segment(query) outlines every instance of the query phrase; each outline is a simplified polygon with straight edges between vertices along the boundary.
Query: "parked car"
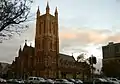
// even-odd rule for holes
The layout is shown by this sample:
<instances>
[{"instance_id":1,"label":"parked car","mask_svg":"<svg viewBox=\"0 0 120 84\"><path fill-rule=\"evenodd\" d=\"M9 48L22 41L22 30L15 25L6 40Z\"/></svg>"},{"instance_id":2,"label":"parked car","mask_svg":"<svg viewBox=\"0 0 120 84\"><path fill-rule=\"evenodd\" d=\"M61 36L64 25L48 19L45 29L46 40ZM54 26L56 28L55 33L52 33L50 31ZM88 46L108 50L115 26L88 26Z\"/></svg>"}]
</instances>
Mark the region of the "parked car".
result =
<instances>
[{"instance_id":1,"label":"parked car","mask_svg":"<svg viewBox=\"0 0 120 84\"><path fill-rule=\"evenodd\" d=\"M46 79L45 83L48 84L54 84L54 80L50 79Z\"/></svg>"},{"instance_id":2,"label":"parked car","mask_svg":"<svg viewBox=\"0 0 120 84\"><path fill-rule=\"evenodd\" d=\"M107 78L105 79L113 84L120 84L119 80L118 80L115 78Z\"/></svg>"},{"instance_id":3,"label":"parked car","mask_svg":"<svg viewBox=\"0 0 120 84\"><path fill-rule=\"evenodd\" d=\"M56 84L64 84L62 83L67 84L75 84L72 82L67 81L69 80L63 79L55 79L57 80L53 83Z\"/></svg>"},{"instance_id":4,"label":"parked car","mask_svg":"<svg viewBox=\"0 0 120 84\"><path fill-rule=\"evenodd\" d=\"M0 78L0 83L6 83L6 80L2 78Z\"/></svg>"},{"instance_id":5,"label":"parked car","mask_svg":"<svg viewBox=\"0 0 120 84\"><path fill-rule=\"evenodd\" d=\"M78 80L72 79L66 79L69 81L74 83L75 84L83 84L83 82Z\"/></svg>"},{"instance_id":6,"label":"parked car","mask_svg":"<svg viewBox=\"0 0 120 84\"><path fill-rule=\"evenodd\" d=\"M106 84L108 81L106 79L102 78L96 78L94 79L93 80L93 84ZM108 82L108 84L109 84L109 83Z\"/></svg>"},{"instance_id":7,"label":"parked car","mask_svg":"<svg viewBox=\"0 0 120 84\"><path fill-rule=\"evenodd\" d=\"M43 78L42 77L38 77L39 81L40 84L47 84L45 82L47 81Z\"/></svg>"},{"instance_id":8,"label":"parked car","mask_svg":"<svg viewBox=\"0 0 120 84\"><path fill-rule=\"evenodd\" d=\"M24 84L24 80L20 79L17 79L16 82L20 84Z\"/></svg>"},{"instance_id":9,"label":"parked car","mask_svg":"<svg viewBox=\"0 0 120 84\"><path fill-rule=\"evenodd\" d=\"M39 77L29 77L26 82L29 84L41 84L45 83L45 80L43 78Z\"/></svg>"},{"instance_id":10,"label":"parked car","mask_svg":"<svg viewBox=\"0 0 120 84\"><path fill-rule=\"evenodd\" d=\"M84 82L79 79L75 79L76 83L79 84L84 84L82 83Z\"/></svg>"},{"instance_id":11,"label":"parked car","mask_svg":"<svg viewBox=\"0 0 120 84\"><path fill-rule=\"evenodd\" d=\"M76 79L66 79L69 81L75 83L73 84L77 84L75 80Z\"/></svg>"},{"instance_id":12,"label":"parked car","mask_svg":"<svg viewBox=\"0 0 120 84\"><path fill-rule=\"evenodd\" d=\"M17 79L9 79L8 78L7 83L17 83Z\"/></svg>"}]
</instances>

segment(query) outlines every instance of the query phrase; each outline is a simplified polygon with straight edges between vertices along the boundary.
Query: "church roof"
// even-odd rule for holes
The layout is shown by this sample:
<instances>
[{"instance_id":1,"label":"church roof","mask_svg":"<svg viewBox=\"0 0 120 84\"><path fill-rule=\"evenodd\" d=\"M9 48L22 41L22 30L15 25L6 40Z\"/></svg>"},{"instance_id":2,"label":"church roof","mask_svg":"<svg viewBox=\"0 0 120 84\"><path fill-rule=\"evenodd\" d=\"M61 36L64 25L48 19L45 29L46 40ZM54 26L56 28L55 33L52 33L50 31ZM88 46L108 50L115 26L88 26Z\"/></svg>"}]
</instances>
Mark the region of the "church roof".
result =
<instances>
[{"instance_id":1,"label":"church roof","mask_svg":"<svg viewBox=\"0 0 120 84\"><path fill-rule=\"evenodd\" d=\"M45 18L46 16L46 14L44 14L39 17L41 18ZM50 14L48 14L50 17L54 18L56 17Z\"/></svg>"},{"instance_id":2,"label":"church roof","mask_svg":"<svg viewBox=\"0 0 120 84\"><path fill-rule=\"evenodd\" d=\"M71 56L64 54L59 53L60 59L61 59L69 61L75 62L75 60L73 56Z\"/></svg>"},{"instance_id":3,"label":"church roof","mask_svg":"<svg viewBox=\"0 0 120 84\"><path fill-rule=\"evenodd\" d=\"M60 53L59 54L59 60L62 60L60 59L68 61L75 62L75 60L73 56L68 55ZM27 52L31 53L32 56L36 55L35 54L35 48L31 46L27 46L27 48L26 46Z\"/></svg>"}]
</instances>

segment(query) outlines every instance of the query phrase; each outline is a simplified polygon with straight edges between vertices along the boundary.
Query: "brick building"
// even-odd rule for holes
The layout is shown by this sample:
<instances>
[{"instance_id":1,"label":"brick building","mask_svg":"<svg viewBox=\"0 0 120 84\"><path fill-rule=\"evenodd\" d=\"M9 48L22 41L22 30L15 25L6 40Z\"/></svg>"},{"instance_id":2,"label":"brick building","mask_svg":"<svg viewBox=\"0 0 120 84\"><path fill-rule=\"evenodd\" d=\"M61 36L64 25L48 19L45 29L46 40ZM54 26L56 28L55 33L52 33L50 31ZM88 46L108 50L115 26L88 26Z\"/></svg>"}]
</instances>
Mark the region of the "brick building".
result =
<instances>
[{"instance_id":1,"label":"brick building","mask_svg":"<svg viewBox=\"0 0 120 84\"><path fill-rule=\"evenodd\" d=\"M51 15L50 13L50 9L48 3L47 4L46 9L46 13L44 14L42 16L38 7L36 18L36 28L35 43L35 47L29 46L27 45L27 41L25 41L25 44L22 50L20 46L19 52L19 56L17 57L15 57L15 62L14 60L11 67L11 71L14 76L19 77L36 76L38 76L48 78L57 78L55 77L63 78L67 77L68 74L70 74L73 76L71 77L76 77L76 74L81 73L82 73L84 69L83 70L84 65L77 63L73 56L69 56L64 54L59 53L59 43L58 20L58 12L56 7L54 15ZM88 74L89 72L90 74L89 69L87 75L90 75ZM70 77L69 75L68 77Z\"/></svg>"},{"instance_id":2,"label":"brick building","mask_svg":"<svg viewBox=\"0 0 120 84\"><path fill-rule=\"evenodd\" d=\"M119 68L120 64L120 43L115 43L111 42L107 45L102 47L103 57L103 73L107 76L120 77L120 66Z\"/></svg>"}]
</instances>

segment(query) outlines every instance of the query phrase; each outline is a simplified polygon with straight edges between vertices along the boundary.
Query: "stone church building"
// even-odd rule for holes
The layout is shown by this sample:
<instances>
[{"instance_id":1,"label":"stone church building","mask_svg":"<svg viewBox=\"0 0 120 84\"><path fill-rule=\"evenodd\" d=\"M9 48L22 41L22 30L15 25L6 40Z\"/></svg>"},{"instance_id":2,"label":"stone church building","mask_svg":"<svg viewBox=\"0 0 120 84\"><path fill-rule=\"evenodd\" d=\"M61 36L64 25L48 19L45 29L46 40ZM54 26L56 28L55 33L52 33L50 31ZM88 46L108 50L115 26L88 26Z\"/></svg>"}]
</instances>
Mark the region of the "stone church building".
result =
<instances>
[{"instance_id":1,"label":"stone church building","mask_svg":"<svg viewBox=\"0 0 120 84\"><path fill-rule=\"evenodd\" d=\"M25 44L22 50L20 46L20 48L18 53L18 57L15 57L15 62L14 60L11 66L11 74L19 78L22 77L34 76L38 76L46 78L63 78L70 77L75 78L77 74L83 73L84 72L84 68L86 65L79 63L75 60L73 56L71 56L59 53L59 35L58 26L59 28L58 19L58 12L56 7L54 15L51 15L50 13L50 9L48 3L47 4L46 9L46 13L42 15L41 14L39 8L38 6L38 8L36 16L36 28L35 43L35 47L29 46L27 45L27 41L26 39ZM88 75L90 74L89 67L89 65L87 68L87 70L88 70L86 74Z\"/></svg>"}]
</instances>

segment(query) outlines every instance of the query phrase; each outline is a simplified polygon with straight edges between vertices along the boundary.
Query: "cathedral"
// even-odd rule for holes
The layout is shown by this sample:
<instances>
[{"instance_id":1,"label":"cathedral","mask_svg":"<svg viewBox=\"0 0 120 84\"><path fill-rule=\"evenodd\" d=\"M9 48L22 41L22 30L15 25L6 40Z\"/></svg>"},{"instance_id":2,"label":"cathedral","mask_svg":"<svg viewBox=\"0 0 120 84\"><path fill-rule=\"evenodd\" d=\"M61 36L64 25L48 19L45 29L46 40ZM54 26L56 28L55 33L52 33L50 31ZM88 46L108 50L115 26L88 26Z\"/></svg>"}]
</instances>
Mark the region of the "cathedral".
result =
<instances>
[{"instance_id":1,"label":"cathedral","mask_svg":"<svg viewBox=\"0 0 120 84\"><path fill-rule=\"evenodd\" d=\"M47 78L63 78L70 77L75 78L76 76L76 74L82 73L84 70L84 68L82 67L86 66L82 64L77 62L74 58L75 57L59 53L59 35L58 26L59 28L58 19L58 13L57 6L54 13L54 15L51 15L50 12L49 4L47 3L46 9L46 13L42 15L39 9L39 6L36 15L36 28L35 43L35 47L29 46L27 44L27 40L25 40L25 43L23 49L21 49L21 46L18 52L18 57L16 57L11 66L11 70L10 71L12 76L14 76L18 78L25 78L29 76L37 76ZM89 70L88 71L86 74L90 74ZM86 69L89 69L89 67L88 65L88 68Z\"/></svg>"}]
</instances>

